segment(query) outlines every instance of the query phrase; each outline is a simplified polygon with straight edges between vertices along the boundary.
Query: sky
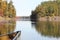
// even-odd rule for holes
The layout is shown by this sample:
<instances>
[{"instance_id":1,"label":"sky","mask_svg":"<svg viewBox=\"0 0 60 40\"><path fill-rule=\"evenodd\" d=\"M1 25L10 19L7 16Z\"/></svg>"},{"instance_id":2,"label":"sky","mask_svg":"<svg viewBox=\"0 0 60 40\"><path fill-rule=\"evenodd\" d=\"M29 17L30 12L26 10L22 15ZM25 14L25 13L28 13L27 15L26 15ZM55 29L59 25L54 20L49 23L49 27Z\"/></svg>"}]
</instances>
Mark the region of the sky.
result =
<instances>
[{"instance_id":1,"label":"sky","mask_svg":"<svg viewBox=\"0 0 60 40\"><path fill-rule=\"evenodd\" d=\"M39 6L37 5L44 1L49 1L47 0L12 0L13 2L14 7L15 5L16 12L16 16L30 16L31 15L31 11L35 9L37 7L35 6Z\"/></svg>"}]
</instances>

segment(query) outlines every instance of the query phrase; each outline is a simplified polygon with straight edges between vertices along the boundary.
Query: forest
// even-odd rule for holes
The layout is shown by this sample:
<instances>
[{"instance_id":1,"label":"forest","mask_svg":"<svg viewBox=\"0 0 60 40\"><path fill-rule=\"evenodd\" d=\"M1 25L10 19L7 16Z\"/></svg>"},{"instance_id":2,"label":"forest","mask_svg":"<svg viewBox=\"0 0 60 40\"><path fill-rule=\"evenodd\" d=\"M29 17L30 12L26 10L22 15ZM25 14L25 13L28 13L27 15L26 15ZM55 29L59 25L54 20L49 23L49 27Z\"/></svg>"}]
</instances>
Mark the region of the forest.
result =
<instances>
[{"instance_id":1,"label":"forest","mask_svg":"<svg viewBox=\"0 0 60 40\"><path fill-rule=\"evenodd\" d=\"M47 17L45 16L49 17L60 16L60 0L52 0L54 1L49 0L49 1L40 2L42 3L40 4L35 8L36 9L31 12L32 13L31 16L32 19L36 19L42 17Z\"/></svg>"}]
</instances>

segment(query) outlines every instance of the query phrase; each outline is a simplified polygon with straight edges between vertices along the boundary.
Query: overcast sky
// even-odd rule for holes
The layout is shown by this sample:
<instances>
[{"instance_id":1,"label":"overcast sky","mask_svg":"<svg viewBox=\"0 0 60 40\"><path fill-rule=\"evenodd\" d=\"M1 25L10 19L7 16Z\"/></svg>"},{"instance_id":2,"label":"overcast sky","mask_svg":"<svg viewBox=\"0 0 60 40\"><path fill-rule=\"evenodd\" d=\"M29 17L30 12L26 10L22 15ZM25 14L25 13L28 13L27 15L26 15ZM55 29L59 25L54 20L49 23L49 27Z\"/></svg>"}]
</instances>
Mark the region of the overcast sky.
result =
<instances>
[{"instance_id":1,"label":"overcast sky","mask_svg":"<svg viewBox=\"0 0 60 40\"><path fill-rule=\"evenodd\" d=\"M13 3L16 9L16 16L30 16L31 15L31 11L35 9L37 7L35 6L39 6L37 5L44 1L48 1L46 0L13 0Z\"/></svg>"}]
</instances>

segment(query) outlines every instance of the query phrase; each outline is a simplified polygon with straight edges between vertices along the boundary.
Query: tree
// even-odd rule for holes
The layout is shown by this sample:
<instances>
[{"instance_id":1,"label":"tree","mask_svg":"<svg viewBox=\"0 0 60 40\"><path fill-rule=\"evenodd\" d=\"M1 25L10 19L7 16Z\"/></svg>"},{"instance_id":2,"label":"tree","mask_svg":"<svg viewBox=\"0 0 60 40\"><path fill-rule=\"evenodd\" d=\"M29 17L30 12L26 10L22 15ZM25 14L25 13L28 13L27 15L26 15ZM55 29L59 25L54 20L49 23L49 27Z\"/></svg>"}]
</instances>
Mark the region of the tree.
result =
<instances>
[{"instance_id":1,"label":"tree","mask_svg":"<svg viewBox=\"0 0 60 40\"><path fill-rule=\"evenodd\" d=\"M52 16L52 15L54 12L54 8L50 6L48 8L47 6L46 16Z\"/></svg>"},{"instance_id":2,"label":"tree","mask_svg":"<svg viewBox=\"0 0 60 40\"><path fill-rule=\"evenodd\" d=\"M32 14L30 18L31 18L31 21L36 21L37 19L37 12L36 11L32 11Z\"/></svg>"}]
</instances>

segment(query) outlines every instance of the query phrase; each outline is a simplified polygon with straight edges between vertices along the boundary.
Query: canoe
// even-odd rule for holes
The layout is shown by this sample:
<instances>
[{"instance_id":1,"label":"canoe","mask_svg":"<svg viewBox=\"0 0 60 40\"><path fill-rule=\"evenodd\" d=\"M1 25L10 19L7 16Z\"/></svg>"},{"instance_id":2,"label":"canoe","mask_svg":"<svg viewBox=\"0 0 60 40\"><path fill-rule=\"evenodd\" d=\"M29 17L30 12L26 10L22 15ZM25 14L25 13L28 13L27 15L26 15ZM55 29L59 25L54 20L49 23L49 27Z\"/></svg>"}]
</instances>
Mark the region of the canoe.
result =
<instances>
[{"instance_id":1,"label":"canoe","mask_svg":"<svg viewBox=\"0 0 60 40\"><path fill-rule=\"evenodd\" d=\"M0 39L3 40L17 40L20 35L21 35L21 31L16 31L18 32L15 32L7 34L0 35Z\"/></svg>"}]
</instances>

